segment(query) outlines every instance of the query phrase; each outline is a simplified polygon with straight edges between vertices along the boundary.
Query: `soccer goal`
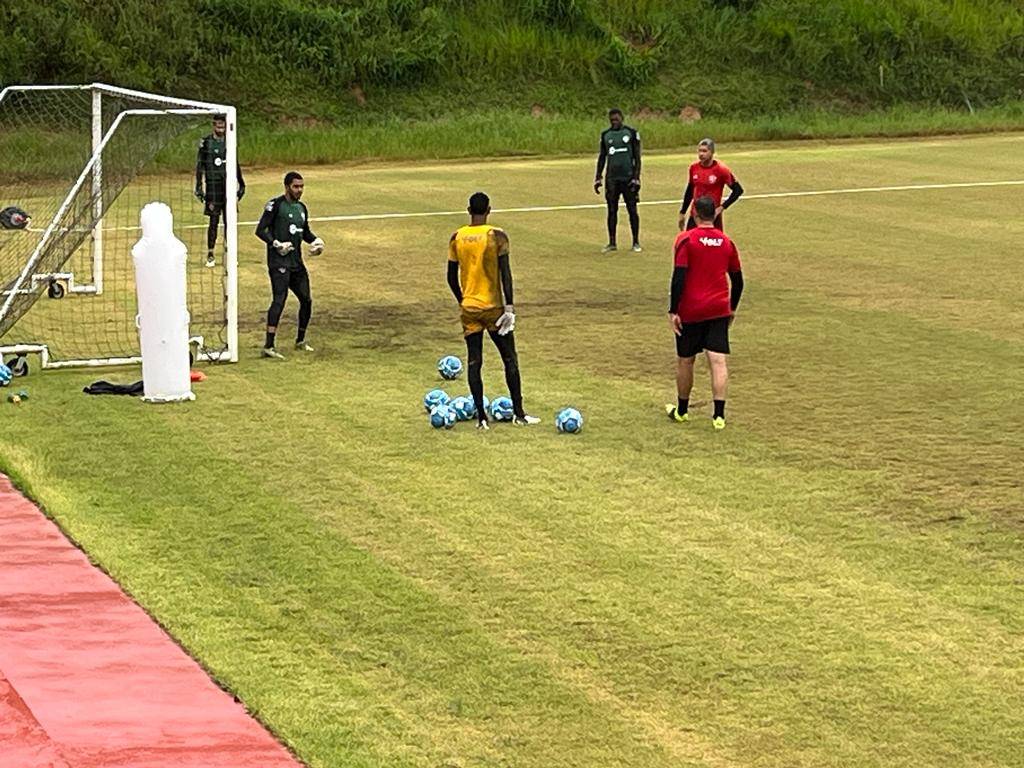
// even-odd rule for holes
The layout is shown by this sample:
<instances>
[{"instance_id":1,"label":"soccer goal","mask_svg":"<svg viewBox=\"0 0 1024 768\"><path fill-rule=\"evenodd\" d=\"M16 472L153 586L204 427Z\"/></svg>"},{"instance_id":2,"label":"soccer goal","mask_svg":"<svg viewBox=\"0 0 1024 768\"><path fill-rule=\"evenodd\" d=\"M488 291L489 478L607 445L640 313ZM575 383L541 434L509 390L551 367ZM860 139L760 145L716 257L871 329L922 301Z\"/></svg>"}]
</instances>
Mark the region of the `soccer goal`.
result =
<instances>
[{"instance_id":1,"label":"soccer goal","mask_svg":"<svg viewBox=\"0 0 1024 768\"><path fill-rule=\"evenodd\" d=\"M145 204L157 200L172 207L175 234L188 248L187 284L190 341L197 360L236 361L238 356L237 309L236 112L231 106L168 97L99 84L52 86L9 86L0 90L0 146L4 155L0 202L0 351L7 360L12 353L24 370L27 355L37 354L42 368L138 363L137 303L131 249L140 236L139 213ZM219 233L214 266L206 266L207 220L193 191L197 147L217 114L226 116L225 230Z\"/></svg>"}]
</instances>

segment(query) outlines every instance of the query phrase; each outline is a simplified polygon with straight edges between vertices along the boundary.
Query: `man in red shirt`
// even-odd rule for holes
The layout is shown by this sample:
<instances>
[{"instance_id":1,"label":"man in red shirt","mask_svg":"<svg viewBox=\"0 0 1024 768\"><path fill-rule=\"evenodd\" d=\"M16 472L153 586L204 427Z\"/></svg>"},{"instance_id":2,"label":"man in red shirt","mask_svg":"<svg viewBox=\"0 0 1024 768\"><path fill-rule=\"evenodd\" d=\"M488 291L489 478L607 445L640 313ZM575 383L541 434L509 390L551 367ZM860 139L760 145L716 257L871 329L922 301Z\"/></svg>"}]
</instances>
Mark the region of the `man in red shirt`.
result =
<instances>
[{"instance_id":1,"label":"man in red shirt","mask_svg":"<svg viewBox=\"0 0 1024 768\"><path fill-rule=\"evenodd\" d=\"M727 356L729 352L729 330L743 290L743 279L738 251L732 241L713 223L716 216L716 203L710 196L701 196L694 204L697 227L680 233L676 239L674 249L675 256L669 310L670 325L675 335L678 360L677 379L678 403L666 405L666 414L675 422L689 422L688 408L696 354L705 350L711 375L714 407L713 425L716 430L725 429L725 405L728 382Z\"/></svg>"},{"instance_id":2,"label":"man in red shirt","mask_svg":"<svg viewBox=\"0 0 1024 768\"><path fill-rule=\"evenodd\" d=\"M698 161L689 167L688 182L685 190L679 217L679 228L688 230L695 227L696 223L690 202L708 195L715 204L714 227L723 230L722 213L739 199L745 191L728 167L714 159L715 143L712 138L705 138L698 143ZM726 185L730 188L730 196L722 203L723 190Z\"/></svg>"}]
</instances>

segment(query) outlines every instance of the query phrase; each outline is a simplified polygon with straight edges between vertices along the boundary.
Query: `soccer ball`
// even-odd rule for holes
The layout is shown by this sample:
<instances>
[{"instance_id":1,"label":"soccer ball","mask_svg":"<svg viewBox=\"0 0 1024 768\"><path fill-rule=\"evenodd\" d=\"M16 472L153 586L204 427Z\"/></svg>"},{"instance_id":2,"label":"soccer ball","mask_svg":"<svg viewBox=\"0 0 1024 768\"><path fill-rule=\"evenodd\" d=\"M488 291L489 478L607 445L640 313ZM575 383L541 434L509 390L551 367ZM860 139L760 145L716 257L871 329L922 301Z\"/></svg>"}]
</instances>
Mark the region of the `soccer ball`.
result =
<instances>
[{"instance_id":1,"label":"soccer ball","mask_svg":"<svg viewBox=\"0 0 1024 768\"><path fill-rule=\"evenodd\" d=\"M455 410L445 403L432 408L429 415L430 422L433 427L437 429L443 428L448 429L453 428L458 418Z\"/></svg>"},{"instance_id":2,"label":"soccer ball","mask_svg":"<svg viewBox=\"0 0 1024 768\"><path fill-rule=\"evenodd\" d=\"M508 421L512 420L514 413L513 403L509 397L505 396L500 396L490 403L490 413L492 418L496 421Z\"/></svg>"},{"instance_id":3,"label":"soccer ball","mask_svg":"<svg viewBox=\"0 0 1024 768\"><path fill-rule=\"evenodd\" d=\"M425 395L423 401L425 409L429 412L434 408L440 405L447 405L450 401L450 397L447 393L440 389L433 389Z\"/></svg>"},{"instance_id":4,"label":"soccer ball","mask_svg":"<svg viewBox=\"0 0 1024 768\"><path fill-rule=\"evenodd\" d=\"M581 431L584 422L582 414L575 408L567 407L557 414L555 422L558 432L567 433L577 433Z\"/></svg>"},{"instance_id":5,"label":"soccer ball","mask_svg":"<svg viewBox=\"0 0 1024 768\"><path fill-rule=\"evenodd\" d=\"M463 421L468 420L476 415L476 410L475 405L471 396L458 396L451 401L449 405L456 413L458 420Z\"/></svg>"},{"instance_id":6,"label":"soccer ball","mask_svg":"<svg viewBox=\"0 0 1024 768\"><path fill-rule=\"evenodd\" d=\"M443 357L438 361L437 368L442 377L447 380L454 380L460 375L463 369L462 361L457 357L452 355L448 355Z\"/></svg>"}]
</instances>

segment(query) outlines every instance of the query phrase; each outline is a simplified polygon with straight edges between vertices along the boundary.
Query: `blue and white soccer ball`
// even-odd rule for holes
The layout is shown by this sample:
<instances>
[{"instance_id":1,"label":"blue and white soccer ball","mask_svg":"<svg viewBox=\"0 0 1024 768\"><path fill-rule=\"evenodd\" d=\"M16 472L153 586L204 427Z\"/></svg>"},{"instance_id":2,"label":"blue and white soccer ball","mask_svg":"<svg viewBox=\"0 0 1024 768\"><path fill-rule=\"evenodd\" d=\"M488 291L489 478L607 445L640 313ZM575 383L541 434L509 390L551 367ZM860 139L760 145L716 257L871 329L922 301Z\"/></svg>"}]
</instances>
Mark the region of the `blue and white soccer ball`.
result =
<instances>
[{"instance_id":1,"label":"blue and white soccer ball","mask_svg":"<svg viewBox=\"0 0 1024 768\"><path fill-rule=\"evenodd\" d=\"M13 377L13 373L9 367L0 361L0 386L7 386L10 384Z\"/></svg>"},{"instance_id":2,"label":"blue and white soccer ball","mask_svg":"<svg viewBox=\"0 0 1024 768\"><path fill-rule=\"evenodd\" d=\"M436 429L444 428L449 429L453 428L458 419L455 410L447 404L441 404L431 409L429 416L431 425Z\"/></svg>"},{"instance_id":3,"label":"blue and white soccer ball","mask_svg":"<svg viewBox=\"0 0 1024 768\"><path fill-rule=\"evenodd\" d=\"M453 355L448 355L443 357L438 361L437 368L442 377L447 380L454 380L462 373L463 367L462 361L457 357Z\"/></svg>"},{"instance_id":4,"label":"blue and white soccer ball","mask_svg":"<svg viewBox=\"0 0 1024 768\"><path fill-rule=\"evenodd\" d=\"M448 404L455 412L459 421L465 421L473 418L476 414L476 410L474 402L471 396L457 396Z\"/></svg>"},{"instance_id":5,"label":"blue and white soccer ball","mask_svg":"<svg viewBox=\"0 0 1024 768\"><path fill-rule=\"evenodd\" d=\"M555 422L558 432L567 433L577 433L581 431L584 423L582 414L576 408L567 407L557 414Z\"/></svg>"},{"instance_id":6,"label":"blue and white soccer ball","mask_svg":"<svg viewBox=\"0 0 1024 768\"><path fill-rule=\"evenodd\" d=\"M511 398L505 396L501 396L494 399L490 404L490 417L496 421L511 421L514 414L514 408Z\"/></svg>"},{"instance_id":7,"label":"blue and white soccer ball","mask_svg":"<svg viewBox=\"0 0 1024 768\"><path fill-rule=\"evenodd\" d=\"M447 405L450 401L450 396L444 391L440 389L433 389L425 395L423 402L425 408L428 412L439 405Z\"/></svg>"}]
</instances>

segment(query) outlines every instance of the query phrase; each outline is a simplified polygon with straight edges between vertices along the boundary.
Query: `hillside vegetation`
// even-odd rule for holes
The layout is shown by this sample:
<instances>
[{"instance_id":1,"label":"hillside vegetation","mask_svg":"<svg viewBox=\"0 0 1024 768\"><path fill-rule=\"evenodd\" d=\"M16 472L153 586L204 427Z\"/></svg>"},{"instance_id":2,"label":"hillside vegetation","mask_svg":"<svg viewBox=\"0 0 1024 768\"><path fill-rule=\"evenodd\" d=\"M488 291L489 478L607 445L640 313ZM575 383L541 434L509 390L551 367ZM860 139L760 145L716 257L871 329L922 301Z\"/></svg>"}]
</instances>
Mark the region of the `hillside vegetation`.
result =
<instances>
[{"instance_id":1,"label":"hillside vegetation","mask_svg":"<svg viewBox=\"0 0 1024 768\"><path fill-rule=\"evenodd\" d=\"M526 113L581 116L615 103L651 116L674 116L692 106L705 116L743 118L818 109L849 114L907 105L971 110L1018 101L1024 92L1024 6L1012 0L528 0L194 0L95 2L88 0L7 0L0 9L0 83L102 81L236 103L270 123L350 123L357 114L368 120L444 117L500 108Z\"/></svg>"}]
</instances>

